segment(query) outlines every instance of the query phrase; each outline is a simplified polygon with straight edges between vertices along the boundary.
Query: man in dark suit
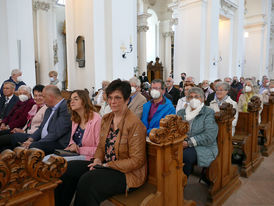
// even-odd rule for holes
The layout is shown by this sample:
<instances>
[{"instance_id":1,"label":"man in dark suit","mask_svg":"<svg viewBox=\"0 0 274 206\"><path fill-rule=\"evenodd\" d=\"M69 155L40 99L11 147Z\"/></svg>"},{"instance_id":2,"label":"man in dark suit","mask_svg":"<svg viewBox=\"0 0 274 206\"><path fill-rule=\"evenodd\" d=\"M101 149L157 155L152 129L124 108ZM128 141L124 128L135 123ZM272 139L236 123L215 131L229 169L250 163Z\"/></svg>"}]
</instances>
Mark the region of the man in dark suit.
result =
<instances>
[{"instance_id":1,"label":"man in dark suit","mask_svg":"<svg viewBox=\"0 0 274 206\"><path fill-rule=\"evenodd\" d=\"M3 86L3 94L0 98L0 122L6 117L7 117L10 112L14 106L19 100L19 98L15 95L14 94L15 88L15 84L11 82L5 82Z\"/></svg>"},{"instance_id":2,"label":"man in dark suit","mask_svg":"<svg viewBox=\"0 0 274 206\"><path fill-rule=\"evenodd\" d=\"M172 101L173 105L177 105L178 100L180 97L180 91L176 88L173 86L174 82L174 80L170 77L168 77L166 81L166 93L172 96Z\"/></svg>"},{"instance_id":3,"label":"man in dark suit","mask_svg":"<svg viewBox=\"0 0 274 206\"><path fill-rule=\"evenodd\" d=\"M15 147L19 144L26 148L38 148L44 151L46 155L54 153L54 149L64 149L68 145L70 137L71 131L71 125L70 114L68 113L67 104L66 100L62 98L60 90L56 86L52 85L47 85L43 90L43 95L45 100L45 104L49 107L48 108L45 113L44 118L39 128L31 135L23 133L16 133L11 136L11 140L10 144ZM0 141L0 146L7 146L2 144L0 139Z\"/></svg>"},{"instance_id":4,"label":"man in dark suit","mask_svg":"<svg viewBox=\"0 0 274 206\"><path fill-rule=\"evenodd\" d=\"M143 72L141 77L140 75L139 78L141 82L142 85L144 82L148 82L148 78L145 74L145 72Z\"/></svg>"}]
</instances>

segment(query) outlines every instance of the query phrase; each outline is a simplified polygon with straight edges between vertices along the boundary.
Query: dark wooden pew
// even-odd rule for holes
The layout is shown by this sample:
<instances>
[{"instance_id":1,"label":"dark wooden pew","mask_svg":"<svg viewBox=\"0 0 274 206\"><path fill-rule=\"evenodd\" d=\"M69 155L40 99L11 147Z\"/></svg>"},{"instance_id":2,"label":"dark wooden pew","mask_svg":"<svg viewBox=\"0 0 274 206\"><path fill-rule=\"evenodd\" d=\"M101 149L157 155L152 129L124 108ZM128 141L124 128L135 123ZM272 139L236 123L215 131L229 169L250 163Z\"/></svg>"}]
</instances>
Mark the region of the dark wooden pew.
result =
<instances>
[{"instance_id":1,"label":"dark wooden pew","mask_svg":"<svg viewBox=\"0 0 274 206\"><path fill-rule=\"evenodd\" d=\"M259 126L259 129L263 131L263 135L262 137L264 141L262 150L262 154L265 156L269 156L272 152L274 149L274 125L274 94L273 92L269 98L269 103L265 103L261 115L261 122Z\"/></svg>"},{"instance_id":2,"label":"dark wooden pew","mask_svg":"<svg viewBox=\"0 0 274 206\"><path fill-rule=\"evenodd\" d=\"M47 163L42 162L44 156L44 152L38 149L31 149L27 150L21 147L16 147L14 151L8 150L3 151L0 155L0 206L8 205L9 206L29 205L36 206L50 206L54 205L54 190L61 180L57 179L66 171L67 163L65 159L61 157L51 157Z\"/></svg>"},{"instance_id":3,"label":"dark wooden pew","mask_svg":"<svg viewBox=\"0 0 274 206\"><path fill-rule=\"evenodd\" d=\"M248 104L248 112L239 112L239 115L237 124L234 137L232 139L234 149L241 149L244 155L244 158L242 162L241 172L241 176L247 177L258 168L263 159L261 156L259 147L258 142L258 118L260 107L261 102L259 97L254 96Z\"/></svg>"},{"instance_id":4,"label":"dark wooden pew","mask_svg":"<svg viewBox=\"0 0 274 206\"><path fill-rule=\"evenodd\" d=\"M232 149L233 151L232 142L232 123L236 111L233 108L231 104L225 102L220 108L220 112L215 113L215 118L219 128L218 133L217 142L218 140L218 155L216 159L212 163L207 171L207 175L210 182L209 190L208 203L210 205L220 205L239 187L241 183L239 179L238 168L236 165L232 165L231 161Z\"/></svg>"},{"instance_id":5,"label":"dark wooden pew","mask_svg":"<svg viewBox=\"0 0 274 206\"><path fill-rule=\"evenodd\" d=\"M147 139L147 148L148 170L148 180L142 187L131 193L129 193L127 197L124 195L117 195L109 199L113 204L120 206L135 206L139 205L146 206L172 206L197 205L192 201L184 201L183 190L187 180L186 176L182 173L183 147L182 143L189 128L187 121L182 121L181 117L174 115L168 115L166 118L161 120L159 129L154 129L151 131L149 139Z\"/></svg>"}]
</instances>

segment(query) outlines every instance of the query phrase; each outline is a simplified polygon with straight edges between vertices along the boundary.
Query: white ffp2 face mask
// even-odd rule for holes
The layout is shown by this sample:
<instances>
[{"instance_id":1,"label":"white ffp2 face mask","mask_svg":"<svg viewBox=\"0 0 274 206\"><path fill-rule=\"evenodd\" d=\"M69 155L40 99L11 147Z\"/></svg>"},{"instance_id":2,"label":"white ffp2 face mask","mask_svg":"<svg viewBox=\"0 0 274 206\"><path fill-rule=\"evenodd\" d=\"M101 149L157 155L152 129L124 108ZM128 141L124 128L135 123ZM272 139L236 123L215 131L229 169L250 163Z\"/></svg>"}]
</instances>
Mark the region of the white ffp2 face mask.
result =
<instances>
[{"instance_id":1,"label":"white ffp2 face mask","mask_svg":"<svg viewBox=\"0 0 274 206\"><path fill-rule=\"evenodd\" d=\"M153 89L150 91L150 93L153 99L158 99L161 95L160 91Z\"/></svg>"},{"instance_id":2,"label":"white ffp2 face mask","mask_svg":"<svg viewBox=\"0 0 274 206\"><path fill-rule=\"evenodd\" d=\"M23 81L22 80L22 76L18 76L17 78L17 82Z\"/></svg>"},{"instance_id":3,"label":"white ffp2 face mask","mask_svg":"<svg viewBox=\"0 0 274 206\"><path fill-rule=\"evenodd\" d=\"M271 93L274 92L274 88L270 88L269 90Z\"/></svg>"},{"instance_id":4,"label":"white ffp2 face mask","mask_svg":"<svg viewBox=\"0 0 274 206\"><path fill-rule=\"evenodd\" d=\"M189 103L190 107L194 109L198 108L201 104L201 101L198 99L194 98L192 99L191 99Z\"/></svg>"},{"instance_id":5,"label":"white ffp2 face mask","mask_svg":"<svg viewBox=\"0 0 274 206\"><path fill-rule=\"evenodd\" d=\"M28 100L28 96L23 94L18 96L20 101L23 102L24 102Z\"/></svg>"},{"instance_id":6,"label":"white ffp2 face mask","mask_svg":"<svg viewBox=\"0 0 274 206\"><path fill-rule=\"evenodd\" d=\"M253 89L249 86L245 86L245 92L251 92L252 90Z\"/></svg>"},{"instance_id":7,"label":"white ffp2 face mask","mask_svg":"<svg viewBox=\"0 0 274 206\"><path fill-rule=\"evenodd\" d=\"M136 92L136 88L135 87L131 87L131 94L135 93Z\"/></svg>"},{"instance_id":8,"label":"white ffp2 face mask","mask_svg":"<svg viewBox=\"0 0 274 206\"><path fill-rule=\"evenodd\" d=\"M55 81L54 77L50 77L50 81L52 82Z\"/></svg>"}]
</instances>

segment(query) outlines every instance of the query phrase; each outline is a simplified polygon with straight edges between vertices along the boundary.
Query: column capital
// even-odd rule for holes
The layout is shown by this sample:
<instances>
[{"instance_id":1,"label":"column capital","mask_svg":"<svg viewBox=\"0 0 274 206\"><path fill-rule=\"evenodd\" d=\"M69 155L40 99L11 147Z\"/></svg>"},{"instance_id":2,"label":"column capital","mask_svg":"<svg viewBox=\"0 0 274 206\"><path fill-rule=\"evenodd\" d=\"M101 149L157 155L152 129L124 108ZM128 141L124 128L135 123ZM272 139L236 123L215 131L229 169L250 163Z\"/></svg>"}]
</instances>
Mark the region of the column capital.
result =
<instances>
[{"instance_id":1,"label":"column capital","mask_svg":"<svg viewBox=\"0 0 274 206\"><path fill-rule=\"evenodd\" d=\"M34 0L32 3L33 9L34 11L41 10L45 11L47 12L50 8L50 3L40 1L36 0Z\"/></svg>"},{"instance_id":2,"label":"column capital","mask_svg":"<svg viewBox=\"0 0 274 206\"><path fill-rule=\"evenodd\" d=\"M162 36L166 38L167 37L172 37L174 34L174 32L165 32L161 34L164 35Z\"/></svg>"},{"instance_id":3,"label":"column capital","mask_svg":"<svg viewBox=\"0 0 274 206\"><path fill-rule=\"evenodd\" d=\"M150 28L147 26L143 25L141 26L137 26L137 31L140 32L145 32Z\"/></svg>"},{"instance_id":4,"label":"column capital","mask_svg":"<svg viewBox=\"0 0 274 206\"><path fill-rule=\"evenodd\" d=\"M152 15L148 13L140 13L142 14L138 14L137 19L138 26L147 26L147 19Z\"/></svg>"}]
</instances>

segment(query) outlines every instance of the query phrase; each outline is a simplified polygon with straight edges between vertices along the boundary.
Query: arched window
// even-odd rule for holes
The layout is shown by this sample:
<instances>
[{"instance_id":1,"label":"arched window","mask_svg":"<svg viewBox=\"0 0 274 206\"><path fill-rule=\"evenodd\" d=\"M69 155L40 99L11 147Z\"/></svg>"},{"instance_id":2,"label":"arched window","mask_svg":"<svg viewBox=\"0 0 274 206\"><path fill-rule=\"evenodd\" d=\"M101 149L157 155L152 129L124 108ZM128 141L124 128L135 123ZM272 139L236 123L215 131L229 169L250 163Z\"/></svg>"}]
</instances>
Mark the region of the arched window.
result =
<instances>
[{"instance_id":1,"label":"arched window","mask_svg":"<svg viewBox=\"0 0 274 206\"><path fill-rule=\"evenodd\" d=\"M149 29L148 30L146 33L146 46L147 58L147 62L154 61L157 56L159 56L159 23L157 15L153 10L149 9L146 11L152 16L147 19Z\"/></svg>"}]
</instances>

